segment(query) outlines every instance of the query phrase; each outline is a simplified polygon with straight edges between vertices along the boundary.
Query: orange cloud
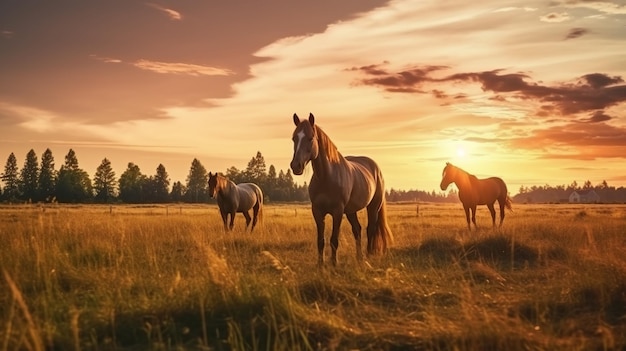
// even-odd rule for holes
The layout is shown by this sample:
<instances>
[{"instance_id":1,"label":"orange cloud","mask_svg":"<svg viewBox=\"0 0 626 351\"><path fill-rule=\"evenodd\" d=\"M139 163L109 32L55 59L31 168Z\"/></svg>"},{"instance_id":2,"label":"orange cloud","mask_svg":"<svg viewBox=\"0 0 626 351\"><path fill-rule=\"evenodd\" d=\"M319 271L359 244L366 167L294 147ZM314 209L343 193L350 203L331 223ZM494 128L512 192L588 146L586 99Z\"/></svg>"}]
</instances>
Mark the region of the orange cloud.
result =
<instances>
[{"instance_id":1,"label":"orange cloud","mask_svg":"<svg viewBox=\"0 0 626 351\"><path fill-rule=\"evenodd\" d=\"M138 68L164 74L182 74L196 76L225 76L235 74L232 71L214 67L183 63L173 63L153 61L142 59L135 62L133 65Z\"/></svg>"},{"instance_id":2,"label":"orange cloud","mask_svg":"<svg viewBox=\"0 0 626 351\"><path fill-rule=\"evenodd\" d=\"M149 3L146 5L148 5L166 14L170 19L175 20L182 20L182 16L179 12L156 4Z\"/></svg>"}]
</instances>

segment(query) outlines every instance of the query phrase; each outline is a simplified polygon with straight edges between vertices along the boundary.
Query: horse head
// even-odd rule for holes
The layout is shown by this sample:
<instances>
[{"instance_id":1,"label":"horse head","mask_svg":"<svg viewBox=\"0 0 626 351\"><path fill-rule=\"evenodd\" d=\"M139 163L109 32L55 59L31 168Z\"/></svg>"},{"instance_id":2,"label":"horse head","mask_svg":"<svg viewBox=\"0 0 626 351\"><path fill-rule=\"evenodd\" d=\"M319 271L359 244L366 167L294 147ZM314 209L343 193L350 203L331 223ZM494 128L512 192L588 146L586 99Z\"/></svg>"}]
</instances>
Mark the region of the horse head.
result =
<instances>
[{"instance_id":1,"label":"horse head","mask_svg":"<svg viewBox=\"0 0 626 351\"><path fill-rule=\"evenodd\" d=\"M209 190L209 195L212 199L216 196L218 189L219 191L218 182L218 175L217 173L213 174L214 173L209 172L208 186Z\"/></svg>"},{"instance_id":2,"label":"horse head","mask_svg":"<svg viewBox=\"0 0 626 351\"><path fill-rule=\"evenodd\" d=\"M442 180L440 184L441 191L445 191L449 185L451 183L455 181L455 175L456 167L451 164L452 163L446 162L446 165L443 170L442 175Z\"/></svg>"},{"instance_id":3,"label":"horse head","mask_svg":"<svg viewBox=\"0 0 626 351\"><path fill-rule=\"evenodd\" d=\"M319 154L319 145L316 137L315 118L311 112L308 119L301 121L298 116L294 112L293 119L296 128L293 133L292 138L294 145L294 152L290 167L295 175L301 175L308 162L317 158Z\"/></svg>"}]
</instances>

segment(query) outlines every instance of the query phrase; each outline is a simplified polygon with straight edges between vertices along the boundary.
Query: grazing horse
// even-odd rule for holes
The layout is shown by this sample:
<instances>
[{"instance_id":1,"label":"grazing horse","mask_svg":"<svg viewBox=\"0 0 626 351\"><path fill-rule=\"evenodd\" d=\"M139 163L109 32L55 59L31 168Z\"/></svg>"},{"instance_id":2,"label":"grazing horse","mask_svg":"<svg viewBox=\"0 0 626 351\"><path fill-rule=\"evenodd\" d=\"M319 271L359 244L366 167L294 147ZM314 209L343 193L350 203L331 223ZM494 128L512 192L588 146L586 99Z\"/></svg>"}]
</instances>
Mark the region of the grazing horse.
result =
<instances>
[{"instance_id":1,"label":"grazing horse","mask_svg":"<svg viewBox=\"0 0 626 351\"><path fill-rule=\"evenodd\" d=\"M223 222L225 231L233 230L235 213L239 212L242 213L246 220L246 231L252 220L251 233L257 223L258 219L262 218L263 196L261 189L255 183L245 183L237 184L225 177L217 173L213 174L209 171L208 187L209 185L209 194L211 198L217 198L217 202ZM253 209L253 219L249 213L249 209ZM230 222L227 226L228 216L230 214Z\"/></svg>"},{"instance_id":2,"label":"grazing horse","mask_svg":"<svg viewBox=\"0 0 626 351\"><path fill-rule=\"evenodd\" d=\"M372 159L362 156L351 156L343 157L331 140L319 126L315 124L315 117L310 113L308 120L301 121L295 113L292 120L296 126L293 133L294 153L290 166L294 174L301 175L306 165L311 162L313 171L308 190L312 206L312 212L317 228L318 264L323 266L325 241L324 234L324 218L329 213L332 218L332 234L330 240L332 251L332 262L335 266L337 262L336 252L339 244L338 240L342 218L344 212L352 227L352 231L356 242L356 259L362 261L363 257L361 247L361 226L357 217L357 211L367 208L368 223L367 228L367 255L378 255L386 253L388 244L392 241L392 234L387 222L384 182L381 170Z\"/></svg>"},{"instance_id":3,"label":"grazing horse","mask_svg":"<svg viewBox=\"0 0 626 351\"><path fill-rule=\"evenodd\" d=\"M470 217L470 209L472 213L471 220L477 229L475 215L477 205L486 205L491 213L493 226L495 227L495 223L496 215L494 207L495 201L498 201L500 209L500 227L505 217L505 207L512 211L511 200L508 195L507 186L501 178L496 177L492 177L484 179L479 179L475 176L455 166L450 163L446 163L446 167L443 170L440 188L445 191L451 182L455 182L459 191L459 198L463 205L469 230L471 230Z\"/></svg>"}]
</instances>

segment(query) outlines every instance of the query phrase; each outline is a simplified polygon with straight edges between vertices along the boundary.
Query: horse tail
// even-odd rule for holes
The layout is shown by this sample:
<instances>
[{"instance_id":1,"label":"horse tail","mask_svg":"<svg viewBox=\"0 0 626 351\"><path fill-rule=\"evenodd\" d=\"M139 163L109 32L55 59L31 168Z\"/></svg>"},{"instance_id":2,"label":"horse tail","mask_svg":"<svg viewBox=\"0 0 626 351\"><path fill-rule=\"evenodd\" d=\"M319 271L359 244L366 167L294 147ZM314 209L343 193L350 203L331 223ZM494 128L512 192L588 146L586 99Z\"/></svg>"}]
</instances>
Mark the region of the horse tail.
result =
<instances>
[{"instance_id":1,"label":"horse tail","mask_svg":"<svg viewBox=\"0 0 626 351\"><path fill-rule=\"evenodd\" d=\"M371 245L368 245L369 250L368 254L378 255L387 253L389 247L393 242L393 235L390 228L388 224L386 211L386 202L384 192L383 194L382 202L378 214L378 218L376 231L371 239Z\"/></svg>"},{"instance_id":2,"label":"horse tail","mask_svg":"<svg viewBox=\"0 0 626 351\"><path fill-rule=\"evenodd\" d=\"M258 187L256 188L257 196L257 202L259 207L258 216L258 222L261 223L262 223L263 217L263 203L264 197L262 190Z\"/></svg>"},{"instance_id":3,"label":"horse tail","mask_svg":"<svg viewBox=\"0 0 626 351\"><path fill-rule=\"evenodd\" d=\"M513 211L512 204L512 200L507 194L505 202L505 206L508 210Z\"/></svg>"}]
</instances>

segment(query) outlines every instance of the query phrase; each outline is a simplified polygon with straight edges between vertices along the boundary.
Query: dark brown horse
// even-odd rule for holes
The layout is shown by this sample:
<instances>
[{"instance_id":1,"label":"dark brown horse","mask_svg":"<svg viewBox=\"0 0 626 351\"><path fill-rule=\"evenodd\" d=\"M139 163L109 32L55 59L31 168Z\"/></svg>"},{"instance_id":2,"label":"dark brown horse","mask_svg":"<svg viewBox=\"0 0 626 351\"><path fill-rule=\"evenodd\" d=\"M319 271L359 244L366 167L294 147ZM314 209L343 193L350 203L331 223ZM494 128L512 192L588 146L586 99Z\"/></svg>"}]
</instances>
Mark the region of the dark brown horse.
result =
<instances>
[{"instance_id":1,"label":"dark brown horse","mask_svg":"<svg viewBox=\"0 0 626 351\"><path fill-rule=\"evenodd\" d=\"M330 240L332 251L332 262L335 266L337 262L336 252L339 244L338 239L342 217L344 213L352 227L352 231L356 242L356 256L359 261L363 259L361 247L361 226L357 217L357 211L367 208L368 223L367 228L367 255L384 254L393 237L386 219L386 206L383 176L378 166L372 159L362 156L342 156L335 145L320 127L316 125L314 115L310 114L308 120L301 121L295 113L293 119L296 128L293 133L294 153L290 166L295 175L301 175L306 165L311 161L313 172L308 189L312 207L312 212L317 228L318 262L320 266L324 263L325 232L324 219L328 213L332 218L332 232Z\"/></svg>"},{"instance_id":2,"label":"dark brown horse","mask_svg":"<svg viewBox=\"0 0 626 351\"><path fill-rule=\"evenodd\" d=\"M232 230L234 225L234 218L236 213L242 213L246 220L246 231L252 220L251 232L257 224L258 219L262 217L263 195L261 190L255 183L245 183L237 184L225 177L217 173L213 174L209 171L208 187L209 185L209 194L211 198L217 198L217 202L224 226L225 231ZM251 209L253 210L253 219L249 213ZM227 224L229 214L231 223Z\"/></svg>"},{"instance_id":3,"label":"dark brown horse","mask_svg":"<svg viewBox=\"0 0 626 351\"><path fill-rule=\"evenodd\" d=\"M498 201L500 209L500 227L505 217L505 207L512 211L511 200L508 195L507 186L501 178L496 177L492 177L484 179L479 179L475 176L447 162L442 174L442 180L440 186L441 190L446 190L450 183L454 182L459 190L459 198L463 205L469 230L471 230L470 217L470 209L471 211L471 220L476 228L475 214L477 205L486 205L491 213L493 226L495 226L496 213L494 207L495 202Z\"/></svg>"}]
</instances>

